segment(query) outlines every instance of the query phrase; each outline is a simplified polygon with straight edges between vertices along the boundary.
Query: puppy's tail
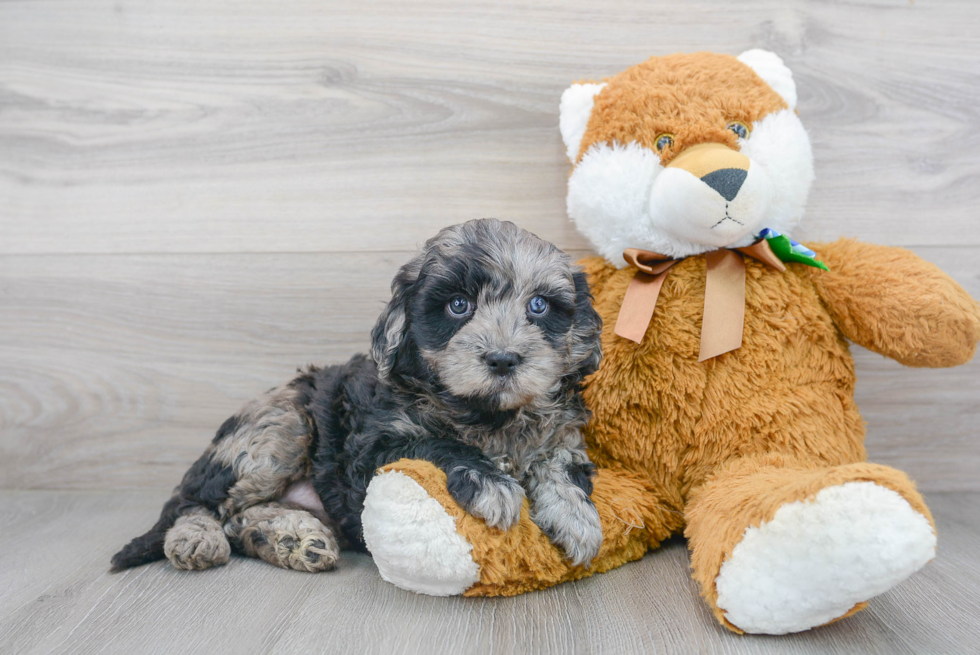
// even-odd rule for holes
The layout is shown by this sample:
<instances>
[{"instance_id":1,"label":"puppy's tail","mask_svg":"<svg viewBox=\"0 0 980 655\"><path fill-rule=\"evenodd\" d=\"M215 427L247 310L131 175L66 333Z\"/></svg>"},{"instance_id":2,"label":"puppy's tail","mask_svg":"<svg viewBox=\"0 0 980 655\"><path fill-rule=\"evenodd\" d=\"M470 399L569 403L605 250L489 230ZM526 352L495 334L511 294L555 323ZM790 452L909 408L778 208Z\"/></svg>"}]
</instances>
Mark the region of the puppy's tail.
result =
<instances>
[{"instance_id":1,"label":"puppy's tail","mask_svg":"<svg viewBox=\"0 0 980 655\"><path fill-rule=\"evenodd\" d=\"M112 557L110 572L117 572L165 558L164 547L166 533L174 524L180 513L181 500L176 496L168 501L164 506L158 521L148 532L135 538Z\"/></svg>"}]
</instances>

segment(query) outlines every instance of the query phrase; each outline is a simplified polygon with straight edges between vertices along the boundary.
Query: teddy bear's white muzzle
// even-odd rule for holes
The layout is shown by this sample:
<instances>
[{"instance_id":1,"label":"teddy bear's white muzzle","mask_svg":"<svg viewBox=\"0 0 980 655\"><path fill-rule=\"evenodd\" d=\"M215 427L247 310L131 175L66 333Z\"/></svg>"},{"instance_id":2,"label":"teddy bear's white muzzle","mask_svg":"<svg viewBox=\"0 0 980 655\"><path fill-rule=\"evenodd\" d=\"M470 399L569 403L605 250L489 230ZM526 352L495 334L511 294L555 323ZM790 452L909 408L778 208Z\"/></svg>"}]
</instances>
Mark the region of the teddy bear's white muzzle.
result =
<instances>
[{"instance_id":1,"label":"teddy bear's white muzzle","mask_svg":"<svg viewBox=\"0 0 980 655\"><path fill-rule=\"evenodd\" d=\"M652 225L676 239L694 244L718 248L746 245L763 228L769 207L769 186L764 172L761 167L749 165L748 170L729 168L713 170L700 177L684 169L667 167L657 177L651 188L648 211Z\"/></svg>"}]
</instances>

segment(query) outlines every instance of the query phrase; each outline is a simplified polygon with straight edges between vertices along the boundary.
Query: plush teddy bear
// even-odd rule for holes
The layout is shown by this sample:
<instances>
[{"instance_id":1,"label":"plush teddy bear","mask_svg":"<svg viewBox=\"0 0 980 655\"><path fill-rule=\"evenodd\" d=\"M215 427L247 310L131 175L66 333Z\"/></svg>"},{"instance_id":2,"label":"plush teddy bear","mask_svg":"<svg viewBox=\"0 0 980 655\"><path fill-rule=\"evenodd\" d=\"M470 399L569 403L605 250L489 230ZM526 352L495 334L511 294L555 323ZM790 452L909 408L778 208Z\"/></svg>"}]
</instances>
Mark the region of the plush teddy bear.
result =
<instances>
[{"instance_id":1,"label":"plush teddy bear","mask_svg":"<svg viewBox=\"0 0 980 655\"><path fill-rule=\"evenodd\" d=\"M851 614L928 563L935 555L936 534L929 510L904 472L865 461L864 427L853 398L855 375L848 340L910 366L945 367L969 361L980 338L980 308L956 282L909 251L848 240L803 246L789 239L803 213L813 173L810 143L796 112L797 95L792 75L775 54L754 49L737 57L707 53L655 57L598 83L573 84L561 97L560 130L573 166L567 196L568 214L601 256L583 261L603 323L604 363L586 383L585 396L594 416L587 433L591 457L599 468L592 497L603 521L604 543L590 566L572 566L529 519L526 506L519 524L504 533L461 511L445 489L445 474L426 462L404 460L387 467L370 483L363 518L366 541L384 578L404 588L431 594L510 595L601 572L638 558L674 533L688 537L693 575L718 620L733 631L779 634L805 630Z\"/></svg>"}]
</instances>

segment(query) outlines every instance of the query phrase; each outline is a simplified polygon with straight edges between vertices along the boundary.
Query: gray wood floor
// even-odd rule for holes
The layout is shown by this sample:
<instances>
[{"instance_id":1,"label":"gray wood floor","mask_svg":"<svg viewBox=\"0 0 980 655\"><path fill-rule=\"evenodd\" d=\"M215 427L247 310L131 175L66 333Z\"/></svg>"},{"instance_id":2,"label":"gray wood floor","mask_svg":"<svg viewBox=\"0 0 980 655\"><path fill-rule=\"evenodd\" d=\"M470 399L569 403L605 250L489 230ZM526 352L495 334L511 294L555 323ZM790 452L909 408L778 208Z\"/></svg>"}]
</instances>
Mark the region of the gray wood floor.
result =
<instances>
[{"instance_id":1,"label":"gray wood floor","mask_svg":"<svg viewBox=\"0 0 980 655\"><path fill-rule=\"evenodd\" d=\"M508 599L433 598L403 591L381 580L369 556L347 553L335 572L316 574L283 571L256 560L235 558L224 568L187 574L160 563L114 575L106 572L107 556L157 509L166 494L44 491L0 491L0 588L3 592L0 614L0 653L225 653L588 653L618 655L624 653L879 653L883 655L978 652L980 641L977 608L980 603L980 565L976 556L980 535L980 493L928 494L943 542L938 558L918 575L873 601L870 608L848 620L795 636L763 637L733 635L715 623L689 576L685 544L677 539L640 560L598 577Z\"/></svg>"},{"instance_id":2,"label":"gray wood floor","mask_svg":"<svg viewBox=\"0 0 980 655\"><path fill-rule=\"evenodd\" d=\"M608 2L314 2L94 0L0 0L0 545L0 652L414 652L439 650L513 652L979 652L980 561L980 360L953 370L911 370L855 348L870 458L908 471L926 492L940 523L940 556L934 564L848 621L790 638L738 638L718 629L695 594L681 541L611 574L510 600L423 599L382 583L367 557L349 556L338 573L309 577L238 559L220 571L186 576L161 565L110 577L104 567L113 549L151 522L159 504L223 419L253 394L283 380L300 364L337 362L364 348L393 273L417 244L445 225L481 215L511 219L580 256L589 251L564 214L567 168L557 128L557 98L570 81L612 74L653 54L706 49L736 53L753 46L776 50L797 74L800 113L814 142L817 176L802 237L827 240L842 235L912 248L980 296L980 3L970 0Z\"/></svg>"}]
</instances>

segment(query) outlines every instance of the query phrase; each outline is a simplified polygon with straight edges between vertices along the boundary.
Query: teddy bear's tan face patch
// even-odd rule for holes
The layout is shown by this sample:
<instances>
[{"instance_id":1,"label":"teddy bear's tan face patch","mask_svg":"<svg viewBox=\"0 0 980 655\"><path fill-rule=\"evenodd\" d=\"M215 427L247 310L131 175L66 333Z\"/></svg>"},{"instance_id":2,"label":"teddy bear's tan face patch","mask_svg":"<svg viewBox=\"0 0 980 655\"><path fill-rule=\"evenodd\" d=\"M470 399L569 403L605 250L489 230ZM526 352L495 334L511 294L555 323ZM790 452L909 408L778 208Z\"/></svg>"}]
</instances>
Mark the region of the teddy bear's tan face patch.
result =
<instances>
[{"instance_id":1,"label":"teddy bear's tan face patch","mask_svg":"<svg viewBox=\"0 0 980 655\"><path fill-rule=\"evenodd\" d=\"M653 58L608 79L605 87L596 97L589 122L579 149L579 158L595 143L635 143L659 154L662 166L668 164L671 159L688 147L704 143L719 143L738 149L738 136L729 126L733 121L749 126L771 113L787 108L786 102L750 68L732 56L708 53L693 55L674 55ZM673 144L658 149L658 139L668 134Z\"/></svg>"},{"instance_id":2,"label":"teddy bear's tan face patch","mask_svg":"<svg viewBox=\"0 0 980 655\"><path fill-rule=\"evenodd\" d=\"M574 168L568 182L567 210L577 227L607 260L624 267L623 250L635 247L678 258L722 248L748 246L767 227L786 234L799 222L813 175L812 156L808 136L794 110L796 93L791 74L775 54L751 50L738 58L708 53L656 57L598 84L574 84L562 95L560 130Z\"/></svg>"}]
</instances>

